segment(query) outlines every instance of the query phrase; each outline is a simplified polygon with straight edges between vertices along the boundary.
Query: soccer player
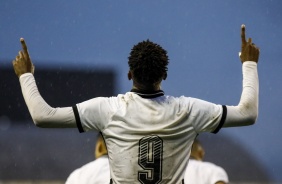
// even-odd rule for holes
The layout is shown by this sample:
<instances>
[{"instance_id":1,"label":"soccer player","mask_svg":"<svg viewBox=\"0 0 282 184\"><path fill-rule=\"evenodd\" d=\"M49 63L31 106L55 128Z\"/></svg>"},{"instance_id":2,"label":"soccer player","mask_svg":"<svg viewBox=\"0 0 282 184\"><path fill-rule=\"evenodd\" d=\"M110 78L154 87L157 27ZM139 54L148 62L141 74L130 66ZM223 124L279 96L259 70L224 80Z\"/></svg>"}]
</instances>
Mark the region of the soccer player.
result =
<instances>
[{"instance_id":1,"label":"soccer player","mask_svg":"<svg viewBox=\"0 0 282 184\"><path fill-rule=\"evenodd\" d=\"M95 155L96 159L93 161L73 171L67 179L65 184L108 184L110 180L110 169L108 157L107 153L107 149L102 136L100 133L96 143L95 150Z\"/></svg>"},{"instance_id":2,"label":"soccer player","mask_svg":"<svg viewBox=\"0 0 282 184\"><path fill-rule=\"evenodd\" d=\"M193 144L192 146L190 158L189 162L186 169L185 176L185 182L188 184L226 184L229 182L227 173L224 169L212 163L208 162L204 162L203 160L205 152L199 140L196 139Z\"/></svg>"},{"instance_id":3,"label":"soccer player","mask_svg":"<svg viewBox=\"0 0 282 184\"><path fill-rule=\"evenodd\" d=\"M120 94L114 97L97 97L70 107L54 108L44 101L38 90L33 74L34 70L24 39L21 39L22 49L13 62L14 70L19 79L24 98L35 125L39 127L58 128L77 127L80 132L93 130L102 132L108 150L111 178L111 183L118 184L130 184L134 183L153 184L179 184L184 183L184 174L192 144L197 135L202 132L211 132L216 133L223 127L234 127L251 125L255 123L258 113L258 83L257 64L259 56L259 50L252 42L251 37L246 42L245 33L245 26L242 25L241 32L242 44L240 58L242 63L243 77L243 88L239 104L234 106L220 105L194 98L182 96L178 97L165 95L161 88L161 82L167 78L167 66L169 62L167 51L159 45L148 40L133 46L128 59L129 68L128 79L133 81L132 90L124 94Z\"/></svg>"}]
</instances>

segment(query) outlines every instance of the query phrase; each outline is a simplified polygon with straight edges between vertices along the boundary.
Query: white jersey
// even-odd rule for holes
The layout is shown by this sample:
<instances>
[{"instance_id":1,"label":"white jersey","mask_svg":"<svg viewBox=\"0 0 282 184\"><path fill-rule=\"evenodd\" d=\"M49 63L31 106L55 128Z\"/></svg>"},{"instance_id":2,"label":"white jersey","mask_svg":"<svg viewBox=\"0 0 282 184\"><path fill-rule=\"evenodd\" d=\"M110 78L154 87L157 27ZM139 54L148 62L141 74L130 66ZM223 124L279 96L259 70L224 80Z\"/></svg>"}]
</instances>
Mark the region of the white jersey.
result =
<instances>
[{"instance_id":1,"label":"white jersey","mask_svg":"<svg viewBox=\"0 0 282 184\"><path fill-rule=\"evenodd\" d=\"M166 183L173 184L179 184L183 183L185 169L189 158L191 146L197 135L201 132L209 132L218 131L224 122L226 111L226 107L194 98L165 96L162 91L151 94L134 91L116 97L106 98L101 97L92 99L74 106L74 110L80 131L97 130L102 132L107 146L110 161L111 171L111 177L114 184L133 184L137 183L150 184Z\"/></svg>"},{"instance_id":2,"label":"white jersey","mask_svg":"<svg viewBox=\"0 0 282 184\"><path fill-rule=\"evenodd\" d=\"M109 184L110 180L110 170L108 157L105 155L101 157L73 171L67 179L65 184Z\"/></svg>"},{"instance_id":3,"label":"white jersey","mask_svg":"<svg viewBox=\"0 0 282 184\"><path fill-rule=\"evenodd\" d=\"M226 172L224 169L214 164L209 162L205 162L192 159L190 159L185 173L185 184L214 184L217 182L221 181L227 183L229 182L227 173Z\"/></svg>"},{"instance_id":4,"label":"white jersey","mask_svg":"<svg viewBox=\"0 0 282 184\"><path fill-rule=\"evenodd\" d=\"M257 64L251 61L243 62L242 68L243 70L243 89L239 104L235 106L224 106L218 105L197 99L185 97L177 97L165 96L162 91L155 93L143 93L135 91L109 98L95 98L79 104L73 107L55 108L51 107L41 96L36 85L34 77L31 73L27 73L20 76L20 81L23 95L28 108L34 122L38 127L55 128L78 127L80 131L97 130L103 134L108 150L111 173L112 183L117 184L133 184L137 183L150 184L179 184L183 182L184 174L189 157L192 144L196 136L201 132L217 132L224 123L224 127L243 126L254 124L258 114L258 103L259 85L257 69Z\"/></svg>"}]
</instances>

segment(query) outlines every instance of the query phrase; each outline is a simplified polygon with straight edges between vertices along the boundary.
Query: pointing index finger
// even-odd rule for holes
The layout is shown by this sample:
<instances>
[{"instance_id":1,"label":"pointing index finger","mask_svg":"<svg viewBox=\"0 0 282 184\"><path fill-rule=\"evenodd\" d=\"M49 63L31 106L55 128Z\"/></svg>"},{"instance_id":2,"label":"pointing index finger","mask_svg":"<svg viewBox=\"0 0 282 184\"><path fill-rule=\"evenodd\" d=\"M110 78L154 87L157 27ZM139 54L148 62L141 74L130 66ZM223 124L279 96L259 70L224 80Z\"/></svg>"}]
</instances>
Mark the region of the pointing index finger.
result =
<instances>
[{"instance_id":1,"label":"pointing index finger","mask_svg":"<svg viewBox=\"0 0 282 184\"><path fill-rule=\"evenodd\" d=\"M25 54L26 53L27 55L28 52L26 44L24 40L24 38L20 38L20 43L21 41L22 48Z\"/></svg>"},{"instance_id":2,"label":"pointing index finger","mask_svg":"<svg viewBox=\"0 0 282 184\"><path fill-rule=\"evenodd\" d=\"M28 61L31 62L27 47L25 42L24 38L20 38L20 41L22 46L24 58Z\"/></svg>"},{"instance_id":3,"label":"pointing index finger","mask_svg":"<svg viewBox=\"0 0 282 184\"><path fill-rule=\"evenodd\" d=\"M245 26L243 23L241 26L241 35L242 43L245 44L246 43L245 30Z\"/></svg>"}]
</instances>

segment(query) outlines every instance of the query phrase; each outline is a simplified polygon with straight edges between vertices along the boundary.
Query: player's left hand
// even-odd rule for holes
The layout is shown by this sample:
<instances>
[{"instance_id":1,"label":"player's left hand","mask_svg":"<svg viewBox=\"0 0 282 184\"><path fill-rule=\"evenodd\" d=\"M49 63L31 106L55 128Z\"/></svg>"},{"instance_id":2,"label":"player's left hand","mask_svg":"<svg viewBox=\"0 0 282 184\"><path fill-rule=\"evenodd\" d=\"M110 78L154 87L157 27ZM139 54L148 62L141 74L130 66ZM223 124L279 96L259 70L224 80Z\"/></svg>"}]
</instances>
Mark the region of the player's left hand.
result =
<instances>
[{"instance_id":1,"label":"player's left hand","mask_svg":"<svg viewBox=\"0 0 282 184\"><path fill-rule=\"evenodd\" d=\"M22 47L23 50L19 51L19 53L13 61L13 67L16 74L19 78L22 74L26 73L30 73L34 74L34 66L30 58L26 44L23 38L20 39L20 40Z\"/></svg>"},{"instance_id":2,"label":"player's left hand","mask_svg":"<svg viewBox=\"0 0 282 184\"><path fill-rule=\"evenodd\" d=\"M244 63L246 61L253 61L257 63L259 58L260 50L253 42L252 44L252 40L250 37L247 42L246 40L245 31L245 26L244 23L241 27L241 39L242 43L241 48L241 53L240 51L239 56L240 58L242 63Z\"/></svg>"}]
</instances>

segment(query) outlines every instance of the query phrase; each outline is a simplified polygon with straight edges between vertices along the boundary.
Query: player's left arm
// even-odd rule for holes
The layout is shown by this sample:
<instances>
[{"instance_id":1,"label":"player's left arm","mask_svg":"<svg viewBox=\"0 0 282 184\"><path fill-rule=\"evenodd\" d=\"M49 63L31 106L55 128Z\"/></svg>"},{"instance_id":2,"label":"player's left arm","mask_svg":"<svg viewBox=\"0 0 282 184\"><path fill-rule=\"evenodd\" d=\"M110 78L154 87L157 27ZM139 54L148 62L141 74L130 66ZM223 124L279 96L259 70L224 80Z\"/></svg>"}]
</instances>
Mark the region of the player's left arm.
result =
<instances>
[{"instance_id":1,"label":"player's left arm","mask_svg":"<svg viewBox=\"0 0 282 184\"><path fill-rule=\"evenodd\" d=\"M33 120L36 125L40 127L57 128L68 128L77 127L76 124L75 118L72 107L58 108L54 108L47 104L40 94L37 87L34 76L33 77L34 71L34 66L30 58L26 44L23 38L21 38L22 49L16 57L16 58L13 62L14 71L19 78L23 96L29 111Z\"/></svg>"},{"instance_id":2,"label":"player's left arm","mask_svg":"<svg viewBox=\"0 0 282 184\"><path fill-rule=\"evenodd\" d=\"M227 113L226 120L223 126L226 127L242 126L251 125L255 123L258 115L259 91L259 84L257 66L260 50L253 42L252 44L252 39L250 38L246 42L245 33L245 25L241 25L241 33L242 45L240 54L240 58L242 63L243 77L243 88L240 101L237 106L227 106Z\"/></svg>"}]
</instances>

